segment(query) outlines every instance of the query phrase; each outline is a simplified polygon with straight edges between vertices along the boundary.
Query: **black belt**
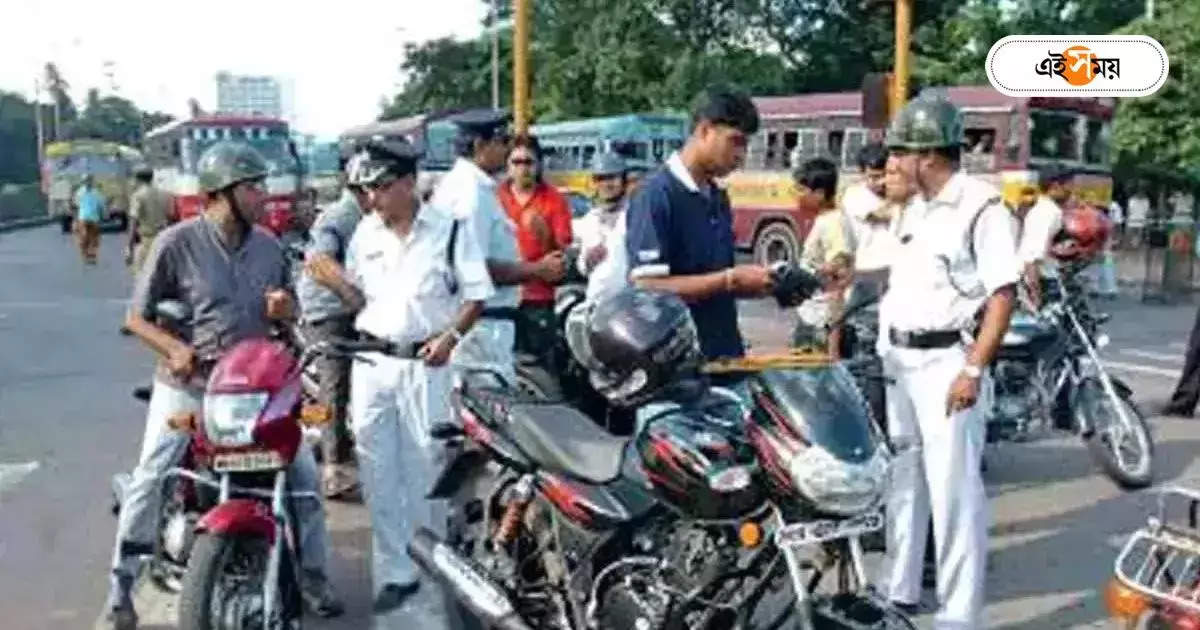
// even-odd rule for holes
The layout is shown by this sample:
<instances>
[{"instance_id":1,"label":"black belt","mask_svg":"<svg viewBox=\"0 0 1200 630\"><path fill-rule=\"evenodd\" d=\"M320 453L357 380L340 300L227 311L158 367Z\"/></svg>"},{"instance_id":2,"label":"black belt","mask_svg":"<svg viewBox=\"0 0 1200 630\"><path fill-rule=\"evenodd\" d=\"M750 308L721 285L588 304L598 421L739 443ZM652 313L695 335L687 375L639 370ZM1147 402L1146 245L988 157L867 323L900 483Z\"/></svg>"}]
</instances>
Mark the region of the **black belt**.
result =
<instances>
[{"instance_id":1,"label":"black belt","mask_svg":"<svg viewBox=\"0 0 1200 630\"><path fill-rule=\"evenodd\" d=\"M488 307L483 309L481 316L482 318L515 321L520 317L520 310L516 307Z\"/></svg>"},{"instance_id":2,"label":"black belt","mask_svg":"<svg viewBox=\"0 0 1200 630\"><path fill-rule=\"evenodd\" d=\"M962 333L958 330L948 330L913 332L909 331L900 331L890 327L889 332L889 338L892 344L896 346L914 349L938 349L952 347L962 342Z\"/></svg>"},{"instance_id":3,"label":"black belt","mask_svg":"<svg viewBox=\"0 0 1200 630\"><path fill-rule=\"evenodd\" d=\"M403 359L415 359L419 351L425 344L425 342L419 342L411 344L399 344L392 342L388 351L383 354L390 356ZM364 331L359 331L360 337L364 340L372 342L388 341Z\"/></svg>"}]
</instances>

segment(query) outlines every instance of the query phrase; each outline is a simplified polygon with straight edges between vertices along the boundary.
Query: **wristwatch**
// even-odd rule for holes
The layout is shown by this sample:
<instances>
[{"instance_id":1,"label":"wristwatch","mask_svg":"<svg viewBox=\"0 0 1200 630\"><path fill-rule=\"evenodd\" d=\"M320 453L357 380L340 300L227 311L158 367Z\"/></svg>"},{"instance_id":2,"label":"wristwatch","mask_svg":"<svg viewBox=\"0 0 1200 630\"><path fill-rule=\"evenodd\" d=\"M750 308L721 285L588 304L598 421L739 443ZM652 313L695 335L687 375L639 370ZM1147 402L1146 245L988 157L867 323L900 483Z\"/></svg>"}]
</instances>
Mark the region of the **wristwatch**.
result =
<instances>
[{"instance_id":1,"label":"wristwatch","mask_svg":"<svg viewBox=\"0 0 1200 630\"><path fill-rule=\"evenodd\" d=\"M965 364L962 369L962 373L968 377L977 380L981 378L982 372L981 368L977 366L969 364Z\"/></svg>"}]
</instances>

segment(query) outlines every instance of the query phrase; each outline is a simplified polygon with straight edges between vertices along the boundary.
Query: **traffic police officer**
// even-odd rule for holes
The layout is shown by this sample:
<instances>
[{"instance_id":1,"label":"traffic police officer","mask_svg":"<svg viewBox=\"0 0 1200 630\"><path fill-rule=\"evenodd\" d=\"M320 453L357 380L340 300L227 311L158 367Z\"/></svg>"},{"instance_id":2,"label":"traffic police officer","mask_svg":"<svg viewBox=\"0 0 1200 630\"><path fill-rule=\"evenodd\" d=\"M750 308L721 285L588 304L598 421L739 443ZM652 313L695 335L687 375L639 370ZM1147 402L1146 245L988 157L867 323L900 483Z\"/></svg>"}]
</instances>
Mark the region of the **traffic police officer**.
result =
<instances>
[{"instance_id":1,"label":"traffic police officer","mask_svg":"<svg viewBox=\"0 0 1200 630\"><path fill-rule=\"evenodd\" d=\"M627 206L626 187L626 162L619 154L608 152L598 156L592 171L593 186L596 190L596 202L592 209L579 220L576 230L580 245L580 255L577 260L578 271L588 279L587 299L596 301L627 286L628 267L624 251L625 215Z\"/></svg>"},{"instance_id":2,"label":"traffic police officer","mask_svg":"<svg viewBox=\"0 0 1200 630\"><path fill-rule=\"evenodd\" d=\"M507 131L508 114L494 110L473 110L450 118L458 130L454 145L458 156L454 165L438 184L430 200L430 205L438 211L470 226L486 263L495 291L485 308L482 319L455 349L452 362L456 368L484 368L496 371L511 383L515 381L514 357L515 329L520 284L533 278L555 283L563 278L563 258L561 252L555 252L537 261L523 262L519 254L515 226L500 206L494 175L504 168L511 140Z\"/></svg>"},{"instance_id":3,"label":"traffic police officer","mask_svg":"<svg viewBox=\"0 0 1200 630\"><path fill-rule=\"evenodd\" d=\"M365 338L390 340L396 349L394 355L364 354L370 362L355 362L351 379L351 413L360 473L372 522L373 576L377 589L374 611L382 615L398 608L419 590L418 570L404 549L417 527L440 529L439 506L424 498L436 474L430 430L433 423L449 419L450 374L446 366L453 350L474 324L494 290L473 232L448 216L419 207L416 185L416 151L400 141L371 141L364 149L366 159L359 180L368 189L376 220L361 220L349 245L344 275L326 256L309 260L308 269L319 283L332 287L348 303L360 310L354 326ZM402 627L432 628L445 623L444 604L433 588L404 609L418 617L419 623L408 617Z\"/></svg>"},{"instance_id":4,"label":"traffic police officer","mask_svg":"<svg viewBox=\"0 0 1200 630\"><path fill-rule=\"evenodd\" d=\"M888 509L889 598L900 606L914 606L920 602L922 560L931 510L936 551L938 610L934 626L940 630L981 628L987 546L988 512L980 465L985 436L984 410L978 402L981 378L1008 327L1019 270L1011 221L997 189L961 171L958 158L964 138L962 113L945 99L920 98L909 103L894 120L886 137L892 160L920 191L897 218L900 249L891 266L889 286L879 310L888 343L880 343L886 372L895 380L886 391L890 434L898 449Z\"/></svg>"}]
</instances>

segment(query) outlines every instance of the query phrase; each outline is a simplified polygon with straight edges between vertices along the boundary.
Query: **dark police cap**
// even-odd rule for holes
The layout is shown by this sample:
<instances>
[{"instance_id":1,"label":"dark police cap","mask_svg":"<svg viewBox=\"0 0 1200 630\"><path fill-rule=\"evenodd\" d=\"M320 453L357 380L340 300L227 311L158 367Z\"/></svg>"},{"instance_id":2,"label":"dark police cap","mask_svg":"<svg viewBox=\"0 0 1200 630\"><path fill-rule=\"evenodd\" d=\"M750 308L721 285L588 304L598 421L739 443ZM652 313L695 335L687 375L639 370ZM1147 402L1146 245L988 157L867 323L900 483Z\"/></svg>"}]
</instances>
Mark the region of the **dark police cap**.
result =
<instances>
[{"instance_id":1,"label":"dark police cap","mask_svg":"<svg viewBox=\"0 0 1200 630\"><path fill-rule=\"evenodd\" d=\"M511 118L511 114L503 110L487 109L476 109L462 112L448 117L447 120L457 126L462 130L488 136L499 129L506 128Z\"/></svg>"}]
</instances>

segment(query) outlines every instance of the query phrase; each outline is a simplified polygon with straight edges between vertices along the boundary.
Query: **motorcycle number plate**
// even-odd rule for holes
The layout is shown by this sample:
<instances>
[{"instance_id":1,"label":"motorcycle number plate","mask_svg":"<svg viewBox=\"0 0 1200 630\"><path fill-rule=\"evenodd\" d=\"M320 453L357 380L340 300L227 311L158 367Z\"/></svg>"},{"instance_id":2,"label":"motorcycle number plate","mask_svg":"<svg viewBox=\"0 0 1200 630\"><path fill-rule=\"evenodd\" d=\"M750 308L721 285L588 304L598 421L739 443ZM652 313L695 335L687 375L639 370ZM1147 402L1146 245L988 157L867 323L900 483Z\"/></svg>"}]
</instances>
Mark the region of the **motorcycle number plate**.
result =
<instances>
[{"instance_id":1,"label":"motorcycle number plate","mask_svg":"<svg viewBox=\"0 0 1200 630\"><path fill-rule=\"evenodd\" d=\"M864 534L883 529L884 519L882 513L877 510L839 520L817 520L790 524L781 528L777 534L777 544L784 547L801 547Z\"/></svg>"},{"instance_id":2,"label":"motorcycle number plate","mask_svg":"<svg viewBox=\"0 0 1200 630\"><path fill-rule=\"evenodd\" d=\"M252 451L250 452L228 453L219 454L214 457L212 467L215 472L244 472L281 469L284 464L281 455L274 451Z\"/></svg>"}]
</instances>

